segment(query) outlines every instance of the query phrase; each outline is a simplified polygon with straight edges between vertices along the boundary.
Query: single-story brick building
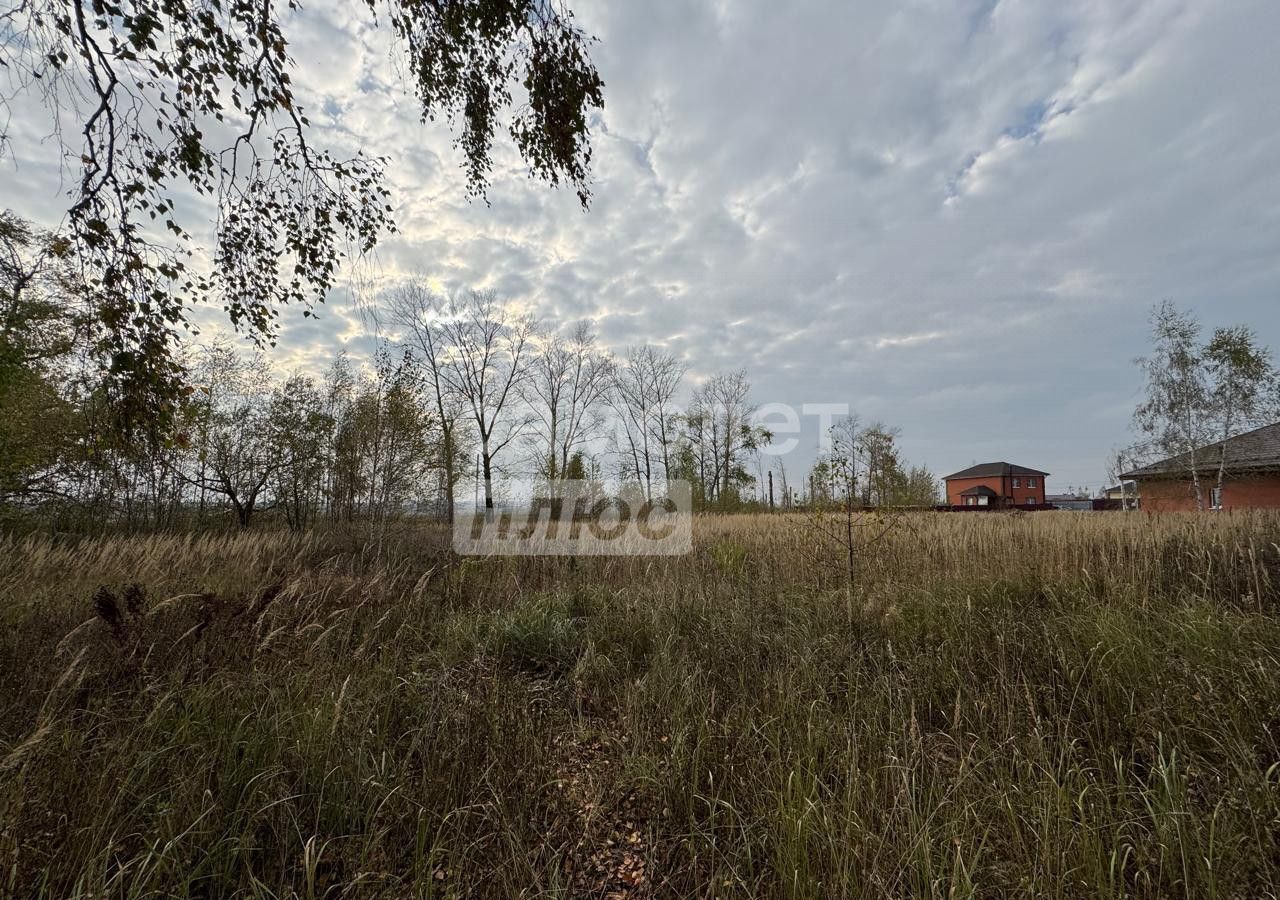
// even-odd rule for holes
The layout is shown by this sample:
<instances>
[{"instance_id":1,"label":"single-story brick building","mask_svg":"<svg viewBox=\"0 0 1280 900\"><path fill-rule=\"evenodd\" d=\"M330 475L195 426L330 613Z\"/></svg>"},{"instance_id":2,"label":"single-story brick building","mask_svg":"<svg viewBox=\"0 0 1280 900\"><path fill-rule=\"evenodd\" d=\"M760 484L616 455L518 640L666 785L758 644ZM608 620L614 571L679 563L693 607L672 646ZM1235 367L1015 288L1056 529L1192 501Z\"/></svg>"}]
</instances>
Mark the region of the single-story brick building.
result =
<instances>
[{"instance_id":1,"label":"single-story brick building","mask_svg":"<svg viewBox=\"0 0 1280 900\"><path fill-rule=\"evenodd\" d=\"M1049 473L1004 462L994 462L977 465L945 477L948 506L963 506L1003 507L1033 504L1042 506L1045 502L1045 479Z\"/></svg>"},{"instance_id":2,"label":"single-story brick building","mask_svg":"<svg viewBox=\"0 0 1280 900\"><path fill-rule=\"evenodd\" d=\"M1200 480L1204 509L1280 508L1280 423L1275 423L1195 450L1195 468ZM1137 481L1141 509L1152 511L1193 511L1198 508L1192 475L1191 453L1185 453L1124 473L1122 478ZM1217 484L1219 465L1225 460L1225 476L1220 490Z\"/></svg>"}]
</instances>

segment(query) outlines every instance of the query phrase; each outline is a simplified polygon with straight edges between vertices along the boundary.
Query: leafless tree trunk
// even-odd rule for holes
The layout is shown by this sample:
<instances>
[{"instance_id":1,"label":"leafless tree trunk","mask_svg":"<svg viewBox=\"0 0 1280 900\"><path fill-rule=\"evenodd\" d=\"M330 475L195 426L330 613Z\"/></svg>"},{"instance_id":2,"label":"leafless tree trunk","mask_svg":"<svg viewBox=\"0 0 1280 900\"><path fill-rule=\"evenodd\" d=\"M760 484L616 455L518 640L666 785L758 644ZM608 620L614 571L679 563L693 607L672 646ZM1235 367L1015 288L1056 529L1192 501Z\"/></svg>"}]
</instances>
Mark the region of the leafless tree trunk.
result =
<instances>
[{"instance_id":1,"label":"leafless tree trunk","mask_svg":"<svg viewBox=\"0 0 1280 900\"><path fill-rule=\"evenodd\" d=\"M752 443L749 419L752 409L749 403L750 386L743 371L713 375L700 387L700 406L710 418L712 433L712 453L717 479L717 500L730 495L736 465L741 455Z\"/></svg>"},{"instance_id":2,"label":"leafless tree trunk","mask_svg":"<svg viewBox=\"0 0 1280 900\"><path fill-rule=\"evenodd\" d=\"M530 425L530 416L512 407L529 375L531 343L537 332L537 321L530 316L517 313L501 304L492 292L473 291L451 297L440 321L443 352L438 372L449 393L462 399L473 419L479 441L485 493L485 508L494 508L493 483L496 457Z\"/></svg>"},{"instance_id":3,"label":"leafless tree trunk","mask_svg":"<svg viewBox=\"0 0 1280 900\"><path fill-rule=\"evenodd\" d=\"M580 322L567 337L552 335L546 338L531 363L529 376L523 384L522 395L535 416L536 443L546 451L534 451L540 458L537 467L540 475L552 481L564 478L572 453L589 435L599 420L599 409L611 386L613 363L609 356L597 348L595 335L586 322Z\"/></svg>"},{"instance_id":4,"label":"leafless tree trunk","mask_svg":"<svg viewBox=\"0 0 1280 900\"><path fill-rule=\"evenodd\" d=\"M197 472L183 475L190 484L224 495L234 510L239 526L248 526L264 491L280 465L272 439L273 430L269 415L270 399L270 373L268 361L261 354L245 360L230 345L216 345L208 351L202 367L208 389L209 439Z\"/></svg>"},{"instance_id":5,"label":"leafless tree trunk","mask_svg":"<svg viewBox=\"0 0 1280 900\"><path fill-rule=\"evenodd\" d=\"M460 429L464 399L454 388L455 380L450 378L453 348L450 329L445 320L452 306L449 301L418 280L397 288L391 297L391 313L394 322L405 330L405 337L413 346L424 364L439 424L441 439L440 451L444 485L443 489L448 523L453 523L455 516L455 487L461 474L457 466L461 448Z\"/></svg>"},{"instance_id":6,"label":"leafless tree trunk","mask_svg":"<svg viewBox=\"0 0 1280 900\"><path fill-rule=\"evenodd\" d=\"M653 495L652 485L657 478L656 470L660 465L662 479L668 479L671 466L670 454L674 436L671 425L673 400L686 370L674 357L647 346L629 348L623 363L616 368L609 400L618 417L624 444L620 451L631 460L629 468L649 500Z\"/></svg>"}]
</instances>

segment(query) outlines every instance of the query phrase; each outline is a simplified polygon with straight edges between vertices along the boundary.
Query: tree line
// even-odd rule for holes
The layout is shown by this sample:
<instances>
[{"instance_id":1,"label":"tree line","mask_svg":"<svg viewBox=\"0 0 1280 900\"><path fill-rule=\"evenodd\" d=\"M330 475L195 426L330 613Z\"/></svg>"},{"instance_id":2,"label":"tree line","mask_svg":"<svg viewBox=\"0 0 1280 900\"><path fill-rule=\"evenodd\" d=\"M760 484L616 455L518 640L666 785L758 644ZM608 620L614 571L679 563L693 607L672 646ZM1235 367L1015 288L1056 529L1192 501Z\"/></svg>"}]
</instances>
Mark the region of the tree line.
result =
<instances>
[{"instance_id":1,"label":"tree line","mask_svg":"<svg viewBox=\"0 0 1280 900\"><path fill-rule=\"evenodd\" d=\"M824 457L804 488L789 487L782 459L761 453L773 437L757 418L745 371L716 373L690 385L686 363L660 347L641 344L614 355L603 347L587 321L555 328L486 291L437 292L419 279L402 283L383 298L388 332L365 365L340 354L322 373L282 373L267 354L223 339L191 347L181 359L181 388L174 412L143 429L119 427L111 381L93 353L94 318L81 312L72 263L57 238L6 214L0 223L0 503L12 514L36 510L64 527L164 528L225 521L248 526L265 512L299 530L324 522L385 522L409 510L453 520L457 498L474 481L477 501L489 509L502 502L504 481L594 480L622 485L654 499L673 478L691 482L697 509L718 510L792 505L799 496L825 497ZM895 430L880 426L859 432L867 466L866 503L902 502L909 478L929 479L926 472L902 469L894 448ZM773 496L773 470L781 477Z\"/></svg>"}]
</instances>

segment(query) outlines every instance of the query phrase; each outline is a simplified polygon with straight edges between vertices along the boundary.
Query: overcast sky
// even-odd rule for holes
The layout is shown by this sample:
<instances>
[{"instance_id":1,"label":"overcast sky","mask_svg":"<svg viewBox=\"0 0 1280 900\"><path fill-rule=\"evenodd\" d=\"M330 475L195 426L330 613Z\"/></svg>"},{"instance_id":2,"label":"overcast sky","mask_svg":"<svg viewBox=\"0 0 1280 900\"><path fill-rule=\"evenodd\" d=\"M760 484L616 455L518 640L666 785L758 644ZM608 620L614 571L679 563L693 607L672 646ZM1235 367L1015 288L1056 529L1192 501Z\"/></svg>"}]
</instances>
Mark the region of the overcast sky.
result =
<instances>
[{"instance_id":1,"label":"overcast sky","mask_svg":"<svg viewBox=\"0 0 1280 900\"><path fill-rule=\"evenodd\" d=\"M459 160L444 129L420 126L415 101L402 93L382 39L358 3L312 3L290 26L303 96L324 143L389 155L400 234L381 246L373 270L384 281L420 272L447 286L489 286L562 322L590 316L609 347L653 341L686 358L693 375L745 367L759 403L849 403L861 416L900 426L906 458L943 475L976 462L1005 460L1050 471L1049 490L1102 485L1108 450L1125 443L1140 381L1132 360L1145 349L1147 311L1164 297L1196 311L1208 326L1247 322L1271 345L1280 345L1280 20L1280 5L1270 0L1211 2L920 0L775 2L735 0L575 0L580 25L599 38L593 57L606 83L606 110L593 127L595 201L585 214L572 194L528 181L513 150L501 147L488 206L466 202ZM280 351L287 367L322 368L343 346L364 353L370 329L339 290L314 322L286 312ZM15 158L3 161L1 204L55 225L65 184L50 151L15 127ZM808 446L793 456L794 472L813 456Z\"/></svg>"}]
</instances>

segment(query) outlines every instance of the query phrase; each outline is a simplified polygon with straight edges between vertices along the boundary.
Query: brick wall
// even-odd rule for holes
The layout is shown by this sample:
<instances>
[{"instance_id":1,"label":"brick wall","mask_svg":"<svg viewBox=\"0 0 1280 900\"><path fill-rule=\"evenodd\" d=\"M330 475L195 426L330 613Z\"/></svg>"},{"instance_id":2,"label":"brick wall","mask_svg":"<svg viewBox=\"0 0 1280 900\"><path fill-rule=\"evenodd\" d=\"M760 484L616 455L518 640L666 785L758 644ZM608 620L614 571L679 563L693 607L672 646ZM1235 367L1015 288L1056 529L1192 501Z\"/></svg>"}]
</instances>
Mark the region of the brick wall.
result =
<instances>
[{"instance_id":1,"label":"brick wall","mask_svg":"<svg viewBox=\"0 0 1280 900\"><path fill-rule=\"evenodd\" d=\"M965 498L961 496L963 492L977 486L987 486L1003 497L1012 497L1014 502L1018 504L1034 503L1045 504L1045 479L1041 476L1029 476L1036 478L1037 485L1034 489L1027 487L1027 476L1017 476L1021 485L1016 488L1012 486L1013 476L991 476L980 478L953 479L946 482L947 500L949 505L957 506L964 505Z\"/></svg>"},{"instance_id":2,"label":"brick wall","mask_svg":"<svg viewBox=\"0 0 1280 900\"><path fill-rule=\"evenodd\" d=\"M1226 480L1224 484L1222 503L1223 509L1280 508L1280 475ZM1195 511L1197 507L1192 481L1188 480L1168 480L1144 481L1139 484L1140 508L1149 511ZM1211 489L1217 481L1211 476L1201 480L1206 510L1211 504Z\"/></svg>"}]
</instances>

